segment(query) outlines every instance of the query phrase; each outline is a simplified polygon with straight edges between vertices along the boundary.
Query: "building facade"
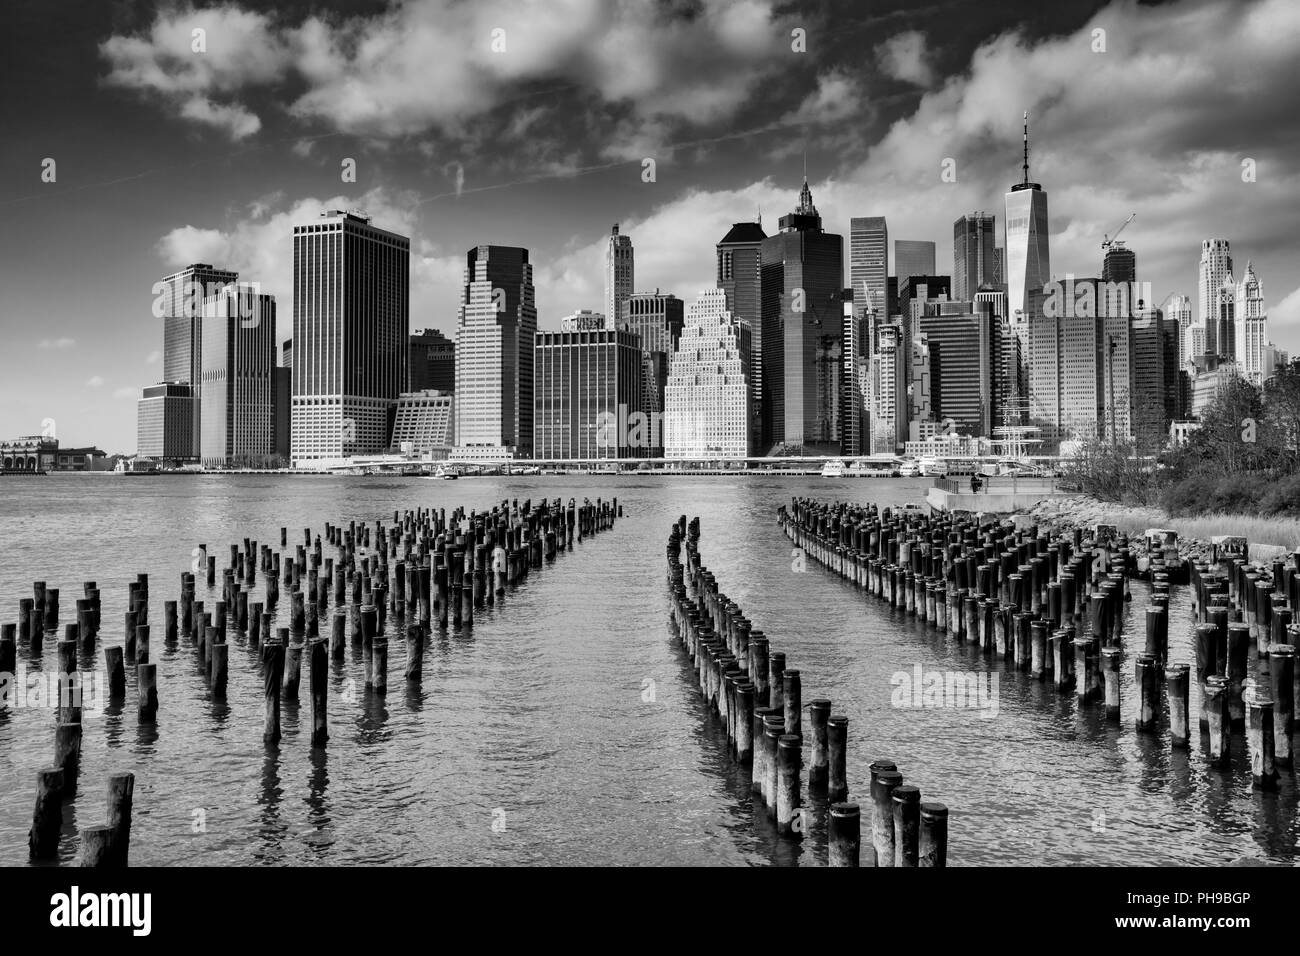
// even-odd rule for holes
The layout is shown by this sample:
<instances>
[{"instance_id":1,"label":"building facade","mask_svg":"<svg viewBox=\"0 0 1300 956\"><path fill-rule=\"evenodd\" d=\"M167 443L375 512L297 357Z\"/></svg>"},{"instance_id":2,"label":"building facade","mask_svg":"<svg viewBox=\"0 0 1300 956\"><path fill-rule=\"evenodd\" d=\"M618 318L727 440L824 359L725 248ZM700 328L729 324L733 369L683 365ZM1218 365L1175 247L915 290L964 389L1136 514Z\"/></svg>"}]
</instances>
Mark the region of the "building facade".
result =
<instances>
[{"instance_id":1,"label":"building facade","mask_svg":"<svg viewBox=\"0 0 1300 956\"><path fill-rule=\"evenodd\" d=\"M192 386L195 401L192 410L195 420L190 431L194 444L189 457L197 462L201 451L201 413L202 313L205 300L238 280L237 272L218 268L206 263L196 263L163 278L156 288L155 312L163 320L163 381L188 384Z\"/></svg>"},{"instance_id":2,"label":"building facade","mask_svg":"<svg viewBox=\"0 0 1300 956\"><path fill-rule=\"evenodd\" d=\"M889 272L887 223L885 217L852 217L850 223L850 247L849 260L850 284L861 311L871 307L882 317L891 315L888 298Z\"/></svg>"},{"instance_id":3,"label":"building facade","mask_svg":"<svg viewBox=\"0 0 1300 956\"><path fill-rule=\"evenodd\" d=\"M1249 259L1242 279L1235 289L1235 328L1235 355L1245 379L1255 385L1261 385L1272 373L1266 311L1265 312L1261 284L1253 269L1253 264Z\"/></svg>"},{"instance_id":4,"label":"building facade","mask_svg":"<svg viewBox=\"0 0 1300 956\"><path fill-rule=\"evenodd\" d=\"M762 244L767 237L760 222L741 222L734 225L716 246L716 285L724 290L727 298L727 308L736 319L750 325L752 349L750 364L751 396L751 417L754 422L762 424L764 387L762 301Z\"/></svg>"},{"instance_id":5,"label":"building facade","mask_svg":"<svg viewBox=\"0 0 1300 956\"><path fill-rule=\"evenodd\" d=\"M388 445L395 402L406 381L409 350L409 238L373 226L369 218L354 212L329 210L316 222L293 227L294 259L292 458L307 465L359 455L381 453Z\"/></svg>"},{"instance_id":6,"label":"building facade","mask_svg":"<svg viewBox=\"0 0 1300 956\"><path fill-rule=\"evenodd\" d=\"M406 391L411 392L434 390L450 393L455 389L455 343L437 329L422 329L413 333L409 340L408 370Z\"/></svg>"},{"instance_id":7,"label":"building facade","mask_svg":"<svg viewBox=\"0 0 1300 956\"><path fill-rule=\"evenodd\" d=\"M625 304L624 318L619 329L635 334L641 343L643 374L642 408L648 413L657 412L662 414L669 360L676 348L684 322L684 303L677 296L657 291L653 293L640 293L632 295Z\"/></svg>"},{"instance_id":8,"label":"building facade","mask_svg":"<svg viewBox=\"0 0 1300 956\"><path fill-rule=\"evenodd\" d=\"M642 350L639 338L628 331L611 329L538 332L535 341L534 376L534 457L541 459L613 459L631 457L657 457L662 443L657 433L659 420L646 415L642 404L643 390Z\"/></svg>"},{"instance_id":9,"label":"building facade","mask_svg":"<svg viewBox=\"0 0 1300 956\"><path fill-rule=\"evenodd\" d=\"M978 211L962 216L954 222L953 231L954 263L952 277L952 298L961 301L970 301L982 285L999 283L995 258L996 249L995 216Z\"/></svg>"},{"instance_id":10,"label":"building facade","mask_svg":"<svg viewBox=\"0 0 1300 956\"><path fill-rule=\"evenodd\" d=\"M391 442L391 446L397 451L408 451L422 457L445 456L446 450L455 445L454 426L454 396L449 392L434 390L421 390L402 393L398 399Z\"/></svg>"},{"instance_id":11,"label":"building facade","mask_svg":"<svg viewBox=\"0 0 1300 956\"><path fill-rule=\"evenodd\" d=\"M137 406L137 455L172 467L197 462L194 452L195 408L194 386L188 383L159 383L144 388Z\"/></svg>"},{"instance_id":12,"label":"building facade","mask_svg":"<svg viewBox=\"0 0 1300 956\"><path fill-rule=\"evenodd\" d=\"M1220 291L1232 273L1232 261L1229 241L1222 237L1202 240L1198 274L1198 309L1196 319L1206 327L1206 351L1218 355L1222 346L1218 339L1218 307Z\"/></svg>"},{"instance_id":13,"label":"building facade","mask_svg":"<svg viewBox=\"0 0 1300 956\"><path fill-rule=\"evenodd\" d=\"M265 468L275 460L275 426L276 312L274 296L260 294L254 286L242 284L229 286L205 301L202 322L202 356L199 400L201 407L200 462L206 467L240 466Z\"/></svg>"},{"instance_id":14,"label":"building facade","mask_svg":"<svg viewBox=\"0 0 1300 956\"><path fill-rule=\"evenodd\" d=\"M895 240L894 245L894 274L900 289L911 276L933 275L936 271L936 250L935 243L931 241L903 240Z\"/></svg>"},{"instance_id":15,"label":"building facade","mask_svg":"<svg viewBox=\"0 0 1300 956\"><path fill-rule=\"evenodd\" d=\"M819 377L819 360L833 352L840 338L843 290L843 244L841 236L825 233L805 180L795 211L779 219L779 232L763 241L761 276L762 301L764 449L774 444L800 447L817 445L830 452L838 451L836 393L827 391Z\"/></svg>"},{"instance_id":16,"label":"building facade","mask_svg":"<svg viewBox=\"0 0 1300 956\"><path fill-rule=\"evenodd\" d=\"M734 318L726 307L726 292L716 288L703 291L687 308L683 330L671 362L665 396L664 431L664 455L668 458L743 458L753 455L755 443L750 414L748 371L751 353L749 325Z\"/></svg>"},{"instance_id":17,"label":"building facade","mask_svg":"<svg viewBox=\"0 0 1300 956\"><path fill-rule=\"evenodd\" d=\"M1023 170L1022 181L1005 194L1004 241L1004 264L1008 298L1008 318L1023 341L1028 319L1028 301L1030 293L1041 289L1051 278L1048 224L1048 197L1040 184L1029 180L1028 126L1026 113L1025 121Z\"/></svg>"},{"instance_id":18,"label":"building facade","mask_svg":"<svg viewBox=\"0 0 1300 956\"><path fill-rule=\"evenodd\" d=\"M634 252L630 237L619 232L619 225L615 223L607 242L605 265L605 314L611 328L617 328L622 318L624 303L633 294L634 284Z\"/></svg>"},{"instance_id":19,"label":"building facade","mask_svg":"<svg viewBox=\"0 0 1300 956\"><path fill-rule=\"evenodd\" d=\"M515 450L514 455L530 456L533 442L533 364L537 321L532 268L526 248L483 245L468 250L456 342L456 436L458 445Z\"/></svg>"}]
</instances>

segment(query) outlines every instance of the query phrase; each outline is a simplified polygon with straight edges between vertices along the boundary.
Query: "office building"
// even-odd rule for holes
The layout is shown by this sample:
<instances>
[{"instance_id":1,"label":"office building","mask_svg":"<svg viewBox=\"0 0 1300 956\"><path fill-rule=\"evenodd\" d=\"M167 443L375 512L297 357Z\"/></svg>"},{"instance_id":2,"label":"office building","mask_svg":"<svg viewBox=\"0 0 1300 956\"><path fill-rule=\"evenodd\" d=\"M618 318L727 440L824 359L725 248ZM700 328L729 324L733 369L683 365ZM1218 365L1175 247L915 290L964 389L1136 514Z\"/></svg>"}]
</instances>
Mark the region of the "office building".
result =
<instances>
[{"instance_id":1,"label":"office building","mask_svg":"<svg viewBox=\"0 0 1300 956\"><path fill-rule=\"evenodd\" d=\"M932 301L925 302L924 311L918 318L914 336L924 336L928 348L929 398L933 420L941 422L950 418L957 431L970 436L990 436L1001 411L995 406L996 386L996 371L1001 364L1001 340L996 322L988 309L977 309L971 302Z\"/></svg>"},{"instance_id":2,"label":"office building","mask_svg":"<svg viewBox=\"0 0 1300 956\"><path fill-rule=\"evenodd\" d=\"M408 376L406 392L417 392L431 390L450 393L455 389L455 343L437 329L422 329L412 334L409 339Z\"/></svg>"},{"instance_id":3,"label":"office building","mask_svg":"<svg viewBox=\"0 0 1300 956\"><path fill-rule=\"evenodd\" d=\"M1253 269L1253 263L1248 260L1245 272L1234 290L1234 321L1235 343L1234 352L1244 378L1254 385L1262 385L1265 380L1272 375L1271 360L1268 355L1270 344L1268 339L1267 314L1264 308L1261 284Z\"/></svg>"},{"instance_id":4,"label":"office building","mask_svg":"<svg viewBox=\"0 0 1300 956\"><path fill-rule=\"evenodd\" d=\"M611 459L659 456L658 420L650 420L643 412L642 351L638 337L626 331L613 329L585 329L572 331L538 332L535 341L534 380L534 457L540 459Z\"/></svg>"},{"instance_id":5,"label":"office building","mask_svg":"<svg viewBox=\"0 0 1300 956\"><path fill-rule=\"evenodd\" d=\"M620 328L638 336L642 348L643 390L642 405L646 412L663 412L663 399L670 357L675 350L684 322L684 302L674 295L656 290L654 293L635 293L626 301L624 319ZM757 290L752 301L757 304ZM753 274L758 275L756 262ZM728 295L729 303L733 296Z\"/></svg>"},{"instance_id":6,"label":"office building","mask_svg":"<svg viewBox=\"0 0 1300 956\"><path fill-rule=\"evenodd\" d=\"M273 370L274 435L274 455L278 467L287 467L291 462L292 447L291 438L292 412L292 368L281 365Z\"/></svg>"},{"instance_id":7,"label":"office building","mask_svg":"<svg viewBox=\"0 0 1300 956\"><path fill-rule=\"evenodd\" d=\"M998 284L996 256L995 216L978 211L963 216L955 221L953 227L953 243L954 259L952 279L952 298L958 301L970 301L982 286Z\"/></svg>"},{"instance_id":8,"label":"office building","mask_svg":"<svg viewBox=\"0 0 1300 956\"><path fill-rule=\"evenodd\" d=\"M202 358L201 324L204 301L238 279L237 272L218 268L206 263L196 263L163 278L155 287L155 315L161 316L163 323L163 381L192 385L194 402L191 410L195 418L189 433L194 444L188 457L196 461L200 454L201 426L201 395L200 374Z\"/></svg>"},{"instance_id":9,"label":"office building","mask_svg":"<svg viewBox=\"0 0 1300 956\"><path fill-rule=\"evenodd\" d=\"M1051 278L1048 227L1048 196L1039 183L1029 181L1028 121L1025 114L1022 181L1005 194L1004 243L1004 261L1008 317L1023 342L1028 318L1027 306L1030 293L1041 289Z\"/></svg>"},{"instance_id":10,"label":"office building","mask_svg":"<svg viewBox=\"0 0 1300 956\"><path fill-rule=\"evenodd\" d=\"M401 393L398 398L391 441L391 446L395 451L420 457L446 457L447 450L455 444L454 427L454 396L450 392L431 389Z\"/></svg>"},{"instance_id":11,"label":"office building","mask_svg":"<svg viewBox=\"0 0 1300 956\"><path fill-rule=\"evenodd\" d=\"M137 455L173 467L193 463L198 460L194 450L195 409L194 386L188 383L159 383L144 388L137 406Z\"/></svg>"},{"instance_id":12,"label":"office building","mask_svg":"<svg viewBox=\"0 0 1300 956\"><path fill-rule=\"evenodd\" d=\"M819 379L819 364L828 361L840 338L843 290L843 238L824 232L805 179L795 211L780 218L778 233L763 240L761 273L763 364L763 446L816 447L831 452L838 452L837 409L838 393L828 391L824 367Z\"/></svg>"},{"instance_id":13,"label":"office building","mask_svg":"<svg viewBox=\"0 0 1300 956\"><path fill-rule=\"evenodd\" d=\"M867 356L869 351L866 339L870 323L866 315L860 315L855 306L852 289L845 289L842 303L842 397L840 401L840 441L842 454L852 456L865 454L869 445L867 401Z\"/></svg>"},{"instance_id":14,"label":"office building","mask_svg":"<svg viewBox=\"0 0 1300 956\"><path fill-rule=\"evenodd\" d=\"M606 245L605 278L605 314L611 328L616 328L621 320L624 303L632 295L634 287L634 254L630 237L619 232L619 225L615 223Z\"/></svg>"},{"instance_id":15,"label":"office building","mask_svg":"<svg viewBox=\"0 0 1300 956\"><path fill-rule=\"evenodd\" d=\"M533 364L537 321L532 268L527 249L483 244L468 251L456 344L456 438L458 446L503 450L492 454L529 456L533 449Z\"/></svg>"},{"instance_id":16,"label":"office building","mask_svg":"<svg viewBox=\"0 0 1300 956\"><path fill-rule=\"evenodd\" d=\"M907 433L907 398L904 367L909 355L900 325L882 323L875 327L871 356L868 365L870 451L872 455L893 454L905 440Z\"/></svg>"},{"instance_id":17,"label":"office building","mask_svg":"<svg viewBox=\"0 0 1300 956\"><path fill-rule=\"evenodd\" d=\"M291 448L294 462L312 465L359 455L380 453L388 446L395 403L406 382L409 353L409 238L372 226L370 218L352 211L328 210L316 222L294 226L294 290Z\"/></svg>"},{"instance_id":18,"label":"office building","mask_svg":"<svg viewBox=\"0 0 1300 956\"><path fill-rule=\"evenodd\" d=\"M726 293L728 309L736 319L750 325L752 352L750 363L751 397L751 418L756 423L762 423L764 388L762 302L761 282L762 244L767 237L760 222L740 222L734 224L716 247L716 285Z\"/></svg>"},{"instance_id":19,"label":"office building","mask_svg":"<svg viewBox=\"0 0 1300 956\"><path fill-rule=\"evenodd\" d=\"M276 309L274 296L260 294L253 284L232 284L204 301L202 321L202 350L199 400L201 407L200 461L208 469L229 466L268 467L275 457L275 429Z\"/></svg>"},{"instance_id":20,"label":"office building","mask_svg":"<svg viewBox=\"0 0 1300 956\"><path fill-rule=\"evenodd\" d=\"M1229 240L1221 238L1210 238L1202 241L1198 275L1198 305L1197 320L1206 326L1206 351L1217 354L1225 347L1218 339L1219 307L1220 292L1233 271Z\"/></svg>"},{"instance_id":21,"label":"office building","mask_svg":"<svg viewBox=\"0 0 1300 956\"><path fill-rule=\"evenodd\" d=\"M901 290L911 276L926 276L936 274L936 248L933 241L896 240L894 244L894 275Z\"/></svg>"},{"instance_id":22,"label":"office building","mask_svg":"<svg viewBox=\"0 0 1300 956\"><path fill-rule=\"evenodd\" d=\"M1135 252L1120 241L1110 241L1104 254L1101 278L1102 282L1125 283L1132 283L1136 281L1136 261Z\"/></svg>"},{"instance_id":23,"label":"office building","mask_svg":"<svg viewBox=\"0 0 1300 956\"><path fill-rule=\"evenodd\" d=\"M850 224L850 285L861 310L873 309L881 316L891 316L888 288L890 275L888 259L888 231L885 217L852 217ZM902 275L895 273L896 278Z\"/></svg>"},{"instance_id":24,"label":"office building","mask_svg":"<svg viewBox=\"0 0 1300 956\"><path fill-rule=\"evenodd\" d=\"M733 317L726 307L726 294L721 288L703 290L688 307L678 346L672 357L665 395L665 410L663 422L664 454L666 458L747 458L754 453L754 432L749 414L749 390L748 374L751 350L749 325Z\"/></svg>"}]
</instances>

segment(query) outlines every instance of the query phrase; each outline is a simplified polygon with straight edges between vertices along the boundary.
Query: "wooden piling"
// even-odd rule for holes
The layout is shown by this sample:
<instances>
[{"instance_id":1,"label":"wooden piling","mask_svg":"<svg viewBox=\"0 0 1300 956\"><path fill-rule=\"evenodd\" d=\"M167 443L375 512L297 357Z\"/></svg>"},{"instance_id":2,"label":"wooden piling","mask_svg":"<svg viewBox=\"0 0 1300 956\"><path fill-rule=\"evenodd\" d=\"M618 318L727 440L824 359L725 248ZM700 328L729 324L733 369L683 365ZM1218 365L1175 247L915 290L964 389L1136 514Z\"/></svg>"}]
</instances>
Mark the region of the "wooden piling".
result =
<instances>
[{"instance_id":1,"label":"wooden piling","mask_svg":"<svg viewBox=\"0 0 1300 956\"><path fill-rule=\"evenodd\" d=\"M328 659L325 639L319 636L311 639L309 657L309 680L311 711L311 747L324 747L328 739L327 701L328 683Z\"/></svg>"},{"instance_id":2,"label":"wooden piling","mask_svg":"<svg viewBox=\"0 0 1300 956\"><path fill-rule=\"evenodd\" d=\"M847 802L837 802L830 805L828 823L828 865L834 867L858 867L860 863L860 812L858 804Z\"/></svg>"},{"instance_id":3,"label":"wooden piling","mask_svg":"<svg viewBox=\"0 0 1300 956\"><path fill-rule=\"evenodd\" d=\"M62 770L56 767L39 771L37 777L37 793L32 825L29 831L29 858L34 859L54 859L57 855L63 818L62 807L62 796L64 785Z\"/></svg>"},{"instance_id":4,"label":"wooden piling","mask_svg":"<svg viewBox=\"0 0 1300 956\"><path fill-rule=\"evenodd\" d=\"M262 672L264 687L264 719L263 740L267 744L277 743L281 738L280 722L281 712L280 698L286 659L285 637L281 636L262 645ZM285 635L285 630L281 629L280 634Z\"/></svg>"},{"instance_id":5,"label":"wooden piling","mask_svg":"<svg viewBox=\"0 0 1300 956\"><path fill-rule=\"evenodd\" d=\"M138 723L155 723L158 708L157 665L154 663L138 664L137 666Z\"/></svg>"}]
</instances>

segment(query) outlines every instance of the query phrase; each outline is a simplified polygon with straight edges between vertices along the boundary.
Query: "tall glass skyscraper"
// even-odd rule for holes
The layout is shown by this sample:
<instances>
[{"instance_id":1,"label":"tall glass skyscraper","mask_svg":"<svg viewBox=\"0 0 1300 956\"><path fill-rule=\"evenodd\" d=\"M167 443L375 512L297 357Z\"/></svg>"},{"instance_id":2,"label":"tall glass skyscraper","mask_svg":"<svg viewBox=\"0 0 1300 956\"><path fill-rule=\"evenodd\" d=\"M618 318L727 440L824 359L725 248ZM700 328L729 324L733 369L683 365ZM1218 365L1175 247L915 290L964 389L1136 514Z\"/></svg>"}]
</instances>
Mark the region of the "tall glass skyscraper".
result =
<instances>
[{"instance_id":1,"label":"tall glass skyscraper","mask_svg":"<svg viewBox=\"0 0 1300 956\"><path fill-rule=\"evenodd\" d=\"M369 218L354 212L334 210L323 212L319 222L294 226L293 388L291 442L293 461L309 463L382 452L388 446L393 410L406 381L409 344L409 238L372 226Z\"/></svg>"},{"instance_id":2,"label":"tall glass skyscraper","mask_svg":"<svg viewBox=\"0 0 1300 956\"><path fill-rule=\"evenodd\" d=\"M533 443L533 387L534 351L537 320L532 269L527 249L482 244L468 251L456 343L456 438L459 446L514 448L519 456L531 456Z\"/></svg>"},{"instance_id":3,"label":"tall glass skyscraper","mask_svg":"<svg viewBox=\"0 0 1300 956\"><path fill-rule=\"evenodd\" d=\"M886 219L882 217L852 217L850 225L850 285L853 290L854 300L860 315L872 308L880 318L888 318L888 232Z\"/></svg>"},{"instance_id":4,"label":"tall glass skyscraper","mask_svg":"<svg viewBox=\"0 0 1300 956\"><path fill-rule=\"evenodd\" d=\"M188 458L197 461L201 452L201 413L202 313L205 300L239 279L236 271L214 268L211 264L197 263L164 277L155 289L158 294L156 312L163 319L163 382L191 384L193 423L186 431L193 443Z\"/></svg>"},{"instance_id":5,"label":"tall glass skyscraper","mask_svg":"<svg viewBox=\"0 0 1300 956\"><path fill-rule=\"evenodd\" d=\"M936 271L936 249L934 241L896 240L894 244L894 273L900 290L911 276L934 275Z\"/></svg>"},{"instance_id":6,"label":"tall glass skyscraper","mask_svg":"<svg viewBox=\"0 0 1300 956\"><path fill-rule=\"evenodd\" d=\"M202 322L201 403L201 462L206 466L218 467L230 465L268 466L276 454L275 441L276 302L273 296L259 293L256 286L241 284L230 286L205 300Z\"/></svg>"},{"instance_id":7,"label":"tall glass skyscraper","mask_svg":"<svg viewBox=\"0 0 1300 956\"><path fill-rule=\"evenodd\" d=\"M1048 228L1048 206L1047 195L1038 183L1029 181L1027 112L1025 116L1023 175L1021 182L1012 186L1011 191L1005 194L1005 249L1004 262L1008 298L1007 303L1008 317L1019 332L1023 332L1028 322L1028 293L1040 290L1051 279Z\"/></svg>"},{"instance_id":8,"label":"tall glass skyscraper","mask_svg":"<svg viewBox=\"0 0 1300 956\"><path fill-rule=\"evenodd\" d=\"M759 221L734 223L729 231L716 246L717 265L716 284L726 293L727 308L735 318L750 325L752 354L750 363L751 415L755 424L763 421L763 358L761 278L762 244L767 237Z\"/></svg>"},{"instance_id":9,"label":"tall glass skyscraper","mask_svg":"<svg viewBox=\"0 0 1300 956\"><path fill-rule=\"evenodd\" d=\"M953 299L957 301L973 301L981 286L1001 282L997 275L995 227L995 216L982 212L974 212L955 220L953 230L954 268L952 276Z\"/></svg>"}]
</instances>

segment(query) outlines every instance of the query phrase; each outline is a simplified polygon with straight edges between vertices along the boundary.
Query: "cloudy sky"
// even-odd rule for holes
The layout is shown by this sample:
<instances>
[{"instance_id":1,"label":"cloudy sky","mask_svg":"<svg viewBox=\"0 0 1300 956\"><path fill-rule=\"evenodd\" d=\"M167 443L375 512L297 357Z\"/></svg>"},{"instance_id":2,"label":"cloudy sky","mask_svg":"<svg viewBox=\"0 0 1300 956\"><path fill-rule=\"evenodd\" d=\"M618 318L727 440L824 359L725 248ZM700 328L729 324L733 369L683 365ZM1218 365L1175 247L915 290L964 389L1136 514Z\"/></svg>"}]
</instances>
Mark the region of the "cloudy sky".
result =
<instances>
[{"instance_id":1,"label":"cloudy sky","mask_svg":"<svg viewBox=\"0 0 1300 956\"><path fill-rule=\"evenodd\" d=\"M952 220L976 208L1002 215L1003 192L1019 178L1021 112L1031 112L1032 175L1049 193L1053 272L1096 275L1103 236L1136 211L1124 235L1156 297L1195 292L1200 239L1227 236L1239 271L1253 258L1279 345L1300 353L1300 98L1293 91L1300 54L1300 3L1274 0L912 2L773 3L768 1L402 0L338 3L243 0L214 5L100 0L56 3L10 0L3 71L5 148L0 156L0 313L6 362L0 380L0 437L34 433L53 418L61 442L133 452L138 388L160 377L161 322L151 316L152 286L163 275L196 260L234 269L279 297L279 338L291 332L291 227L332 206L356 207L412 240L412 326L452 331L465 249L480 243L520 244L532 250L541 327L578 308L602 308L602 241L615 221L634 239L638 290L665 289L687 298L713 281L713 246L732 222L760 216L768 228L795 203L805 158L815 200L829 229L847 234L850 216L886 215L891 238L936 240L940 272L951 272ZM355 162L356 182L341 179L347 159ZM644 160L654 159L655 181L643 181ZM942 181L945 160L955 165L956 182Z\"/></svg>"}]
</instances>

